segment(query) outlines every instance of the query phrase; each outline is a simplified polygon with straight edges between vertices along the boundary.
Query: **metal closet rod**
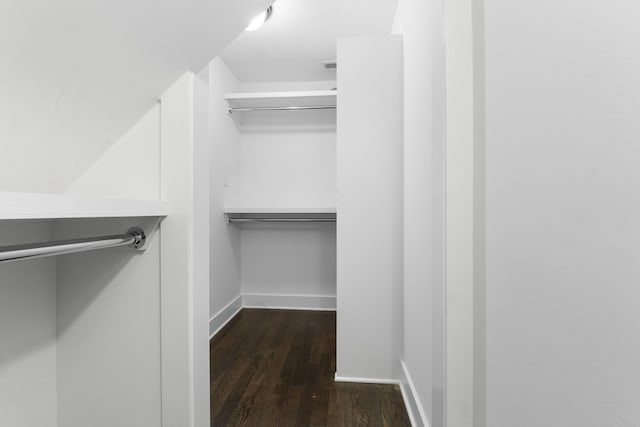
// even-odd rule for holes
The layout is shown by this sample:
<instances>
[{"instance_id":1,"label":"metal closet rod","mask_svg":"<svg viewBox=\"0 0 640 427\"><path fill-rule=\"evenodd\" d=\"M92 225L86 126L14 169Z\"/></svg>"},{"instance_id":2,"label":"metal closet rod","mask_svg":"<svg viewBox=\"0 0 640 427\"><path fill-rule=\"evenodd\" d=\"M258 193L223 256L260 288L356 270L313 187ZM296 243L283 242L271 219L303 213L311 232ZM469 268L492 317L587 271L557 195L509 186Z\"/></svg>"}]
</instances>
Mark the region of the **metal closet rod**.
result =
<instances>
[{"instance_id":1,"label":"metal closet rod","mask_svg":"<svg viewBox=\"0 0 640 427\"><path fill-rule=\"evenodd\" d=\"M144 231L137 227L132 227L125 234L74 239L7 246L0 247L0 263L68 254L80 252L124 246L128 246L132 248L139 249L144 245L146 238Z\"/></svg>"},{"instance_id":2,"label":"metal closet rod","mask_svg":"<svg viewBox=\"0 0 640 427\"><path fill-rule=\"evenodd\" d=\"M250 111L270 111L293 110L321 110L336 109L336 105L321 105L319 106L291 106L269 107L268 106L262 107L237 107L228 109L229 113L237 112Z\"/></svg>"}]
</instances>

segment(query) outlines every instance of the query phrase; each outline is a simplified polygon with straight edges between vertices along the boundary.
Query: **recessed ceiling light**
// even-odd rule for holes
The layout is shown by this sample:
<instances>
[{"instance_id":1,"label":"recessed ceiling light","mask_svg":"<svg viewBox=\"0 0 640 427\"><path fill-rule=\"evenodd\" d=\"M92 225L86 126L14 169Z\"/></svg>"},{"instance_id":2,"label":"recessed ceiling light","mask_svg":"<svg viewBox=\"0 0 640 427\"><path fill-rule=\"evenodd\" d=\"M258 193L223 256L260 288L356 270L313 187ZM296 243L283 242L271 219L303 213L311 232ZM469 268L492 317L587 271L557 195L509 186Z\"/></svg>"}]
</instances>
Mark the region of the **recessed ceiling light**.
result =
<instances>
[{"instance_id":1,"label":"recessed ceiling light","mask_svg":"<svg viewBox=\"0 0 640 427\"><path fill-rule=\"evenodd\" d=\"M246 31L254 31L258 29L271 17L273 10L272 6L270 6L267 10L263 12L252 20L252 21L249 25L245 30Z\"/></svg>"}]
</instances>

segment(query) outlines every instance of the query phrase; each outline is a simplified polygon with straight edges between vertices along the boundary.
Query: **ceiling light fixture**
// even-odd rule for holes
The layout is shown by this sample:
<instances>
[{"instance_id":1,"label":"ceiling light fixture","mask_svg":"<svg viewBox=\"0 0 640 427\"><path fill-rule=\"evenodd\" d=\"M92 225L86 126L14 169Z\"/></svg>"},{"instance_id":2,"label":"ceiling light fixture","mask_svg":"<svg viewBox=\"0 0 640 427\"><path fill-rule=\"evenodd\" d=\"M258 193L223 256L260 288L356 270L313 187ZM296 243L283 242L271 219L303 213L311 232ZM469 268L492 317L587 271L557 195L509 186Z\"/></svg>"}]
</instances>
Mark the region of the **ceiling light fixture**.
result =
<instances>
[{"instance_id":1,"label":"ceiling light fixture","mask_svg":"<svg viewBox=\"0 0 640 427\"><path fill-rule=\"evenodd\" d=\"M254 31L260 28L271 16L273 12L273 9L271 5L267 10L263 12L252 20L252 21L249 25L245 30L246 31Z\"/></svg>"}]
</instances>

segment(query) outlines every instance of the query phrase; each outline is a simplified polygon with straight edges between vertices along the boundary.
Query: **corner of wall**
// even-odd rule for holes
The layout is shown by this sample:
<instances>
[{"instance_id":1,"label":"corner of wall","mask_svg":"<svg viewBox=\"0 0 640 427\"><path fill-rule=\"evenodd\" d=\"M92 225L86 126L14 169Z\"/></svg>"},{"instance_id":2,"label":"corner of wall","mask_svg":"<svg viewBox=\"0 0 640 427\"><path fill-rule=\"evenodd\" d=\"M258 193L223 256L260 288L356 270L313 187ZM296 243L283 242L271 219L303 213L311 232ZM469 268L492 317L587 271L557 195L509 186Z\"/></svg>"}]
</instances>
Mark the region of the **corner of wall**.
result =
<instances>
[{"instance_id":1,"label":"corner of wall","mask_svg":"<svg viewBox=\"0 0 640 427\"><path fill-rule=\"evenodd\" d=\"M225 306L211 317L209 324L209 328L210 338L212 338L230 321L239 313L243 306L242 299L242 295L238 295L238 296L234 298Z\"/></svg>"},{"instance_id":2,"label":"corner of wall","mask_svg":"<svg viewBox=\"0 0 640 427\"><path fill-rule=\"evenodd\" d=\"M429 421L425 410L421 403L411 375L407 366L404 361L401 360L400 387L406 409L413 427L430 427Z\"/></svg>"}]
</instances>

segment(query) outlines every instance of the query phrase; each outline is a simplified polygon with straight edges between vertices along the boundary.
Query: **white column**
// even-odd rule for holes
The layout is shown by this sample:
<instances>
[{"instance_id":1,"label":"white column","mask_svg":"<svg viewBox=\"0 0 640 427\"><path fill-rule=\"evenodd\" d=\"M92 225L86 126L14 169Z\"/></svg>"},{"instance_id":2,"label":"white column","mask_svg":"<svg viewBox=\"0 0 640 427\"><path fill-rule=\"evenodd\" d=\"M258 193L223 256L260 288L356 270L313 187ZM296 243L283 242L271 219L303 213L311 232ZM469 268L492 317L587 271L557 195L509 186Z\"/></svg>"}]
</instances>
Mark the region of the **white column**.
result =
<instances>
[{"instance_id":1,"label":"white column","mask_svg":"<svg viewBox=\"0 0 640 427\"><path fill-rule=\"evenodd\" d=\"M337 180L338 188L337 211L337 365L336 379L377 382L397 380L402 342L402 72L402 38L398 36L342 38L338 42L338 71Z\"/></svg>"},{"instance_id":2,"label":"white column","mask_svg":"<svg viewBox=\"0 0 640 427\"><path fill-rule=\"evenodd\" d=\"M161 102L161 198L169 202L171 211L162 224L161 233L161 277L162 405L163 427L177 426L200 427L209 426L209 347L208 343L209 263L209 159L207 140L207 86L190 72L182 76L163 96Z\"/></svg>"}]
</instances>

